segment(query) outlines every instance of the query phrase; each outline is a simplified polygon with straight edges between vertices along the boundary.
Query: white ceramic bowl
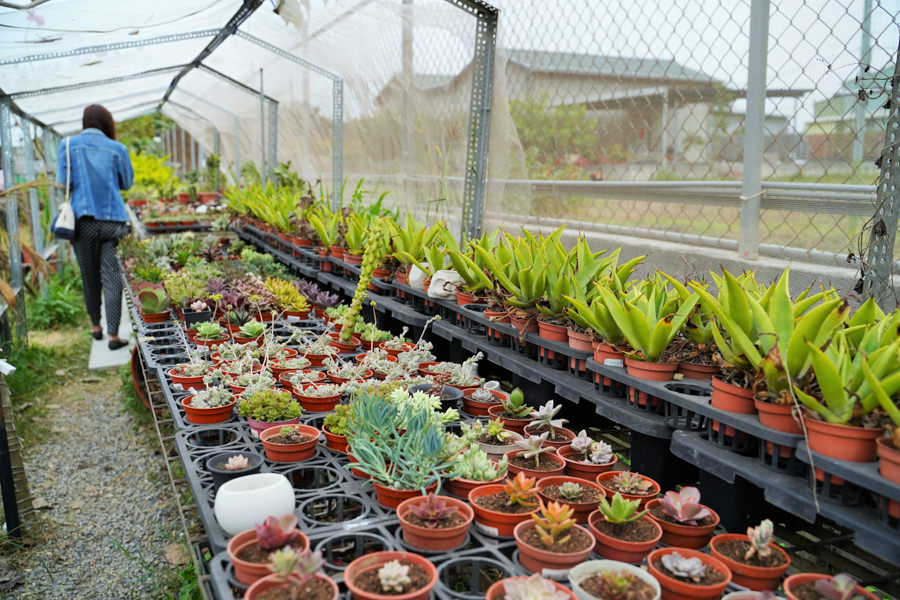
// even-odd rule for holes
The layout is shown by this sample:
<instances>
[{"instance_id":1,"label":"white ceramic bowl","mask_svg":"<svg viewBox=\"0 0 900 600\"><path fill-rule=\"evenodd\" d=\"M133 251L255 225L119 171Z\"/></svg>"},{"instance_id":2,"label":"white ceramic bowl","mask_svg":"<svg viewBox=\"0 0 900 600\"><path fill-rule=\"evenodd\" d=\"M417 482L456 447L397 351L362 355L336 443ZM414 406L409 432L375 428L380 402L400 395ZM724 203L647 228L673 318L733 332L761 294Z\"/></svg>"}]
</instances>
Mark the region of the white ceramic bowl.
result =
<instances>
[{"instance_id":1,"label":"white ceramic bowl","mask_svg":"<svg viewBox=\"0 0 900 600\"><path fill-rule=\"evenodd\" d=\"M294 491L288 479L283 475L275 473L257 473L232 479L220 486L216 494L214 506L214 514L221 528L230 536L263 523L268 516L280 517L294 512L295 502Z\"/></svg>"},{"instance_id":2,"label":"white ceramic bowl","mask_svg":"<svg viewBox=\"0 0 900 600\"><path fill-rule=\"evenodd\" d=\"M610 570L620 571L625 570L632 573L652 586L656 592L653 600L659 600L661 596L661 589L659 583L649 572L630 564L612 560L591 560L580 564L572 568L569 572L569 581L573 591L579 600L596 600L595 596L589 594L580 587L579 582L591 577L601 571Z\"/></svg>"}]
</instances>

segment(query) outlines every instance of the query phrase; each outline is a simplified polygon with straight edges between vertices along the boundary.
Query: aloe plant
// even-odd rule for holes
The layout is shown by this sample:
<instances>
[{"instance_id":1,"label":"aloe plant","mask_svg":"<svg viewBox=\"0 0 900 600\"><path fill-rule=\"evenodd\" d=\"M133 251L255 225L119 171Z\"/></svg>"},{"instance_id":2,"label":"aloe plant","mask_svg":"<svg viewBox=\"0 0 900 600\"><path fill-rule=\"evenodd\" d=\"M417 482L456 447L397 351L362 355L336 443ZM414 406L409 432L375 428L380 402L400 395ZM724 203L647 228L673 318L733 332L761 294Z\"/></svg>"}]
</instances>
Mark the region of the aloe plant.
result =
<instances>
[{"instance_id":1,"label":"aloe plant","mask_svg":"<svg viewBox=\"0 0 900 600\"><path fill-rule=\"evenodd\" d=\"M505 293L505 301L511 306L521 309L533 309L544 295L546 288L546 274L548 267L546 262L540 262L541 256L538 249L545 244L547 239L552 239L561 235L561 228L548 238L534 235L523 229L524 238L517 238L505 233L504 242L499 244L493 253L479 245L475 246L476 255L482 259L486 266Z\"/></svg>"},{"instance_id":2,"label":"aloe plant","mask_svg":"<svg viewBox=\"0 0 900 600\"><path fill-rule=\"evenodd\" d=\"M321 205L311 209L307 213L307 219L314 228L322 246L329 248L337 243L340 233L340 229L342 218L340 211L332 212L326 207Z\"/></svg>"}]
</instances>

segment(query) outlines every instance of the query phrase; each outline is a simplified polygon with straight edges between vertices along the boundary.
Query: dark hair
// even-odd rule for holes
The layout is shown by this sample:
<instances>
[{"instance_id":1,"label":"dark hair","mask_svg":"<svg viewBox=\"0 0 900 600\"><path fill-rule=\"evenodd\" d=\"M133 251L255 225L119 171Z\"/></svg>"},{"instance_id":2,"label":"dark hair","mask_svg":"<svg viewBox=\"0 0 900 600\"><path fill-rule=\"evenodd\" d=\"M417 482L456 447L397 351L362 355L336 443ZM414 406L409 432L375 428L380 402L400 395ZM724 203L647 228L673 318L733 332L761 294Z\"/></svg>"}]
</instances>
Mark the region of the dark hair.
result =
<instances>
[{"instance_id":1,"label":"dark hair","mask_svg":"<svg viewBox=\"0 0 900 600\"><path fill-rule=\"evenodd\" d=\"M114 120L111 114L107 109L100 105L95 104L85 108L82 123L84 129L91 128L95 128L101 130L109 139L116 140L116 129Z\"/></svg>"}]
</instances>

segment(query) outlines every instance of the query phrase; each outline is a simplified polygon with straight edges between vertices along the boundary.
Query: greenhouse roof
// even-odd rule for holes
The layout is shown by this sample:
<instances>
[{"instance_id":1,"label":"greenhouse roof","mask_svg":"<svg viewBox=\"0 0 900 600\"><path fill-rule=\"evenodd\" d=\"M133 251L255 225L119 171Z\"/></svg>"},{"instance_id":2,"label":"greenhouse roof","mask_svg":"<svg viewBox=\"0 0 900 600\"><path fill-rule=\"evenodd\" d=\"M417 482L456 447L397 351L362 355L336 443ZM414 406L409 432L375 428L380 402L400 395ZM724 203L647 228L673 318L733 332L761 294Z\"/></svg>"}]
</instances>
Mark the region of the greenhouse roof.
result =
<instances>
[{"instance_id":1,"label":"greenhouse roof","mask_svg":"<svg viewBox=\"0 0 900 600\"><path fill-rule=\"evenodd\" d=\"M713 78L701 72L681 65L672 60L599 55L537 50L507 49L505 52L509 60L530 70L540 72L577 74L615 78L630 78L711 82Z\"/></svg>"}]
</instances>

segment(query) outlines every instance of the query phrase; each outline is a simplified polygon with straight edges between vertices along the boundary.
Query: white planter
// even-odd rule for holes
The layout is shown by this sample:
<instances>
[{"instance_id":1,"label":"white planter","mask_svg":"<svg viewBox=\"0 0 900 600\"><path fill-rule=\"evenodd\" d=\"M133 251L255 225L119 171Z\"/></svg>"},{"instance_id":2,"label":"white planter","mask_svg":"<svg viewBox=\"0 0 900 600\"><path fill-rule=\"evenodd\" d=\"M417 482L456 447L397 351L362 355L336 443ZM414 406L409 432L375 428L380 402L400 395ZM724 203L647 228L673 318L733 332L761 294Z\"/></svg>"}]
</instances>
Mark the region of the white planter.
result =
<instances>
[{"instance_id":1,"label":"white planter","mask_svg":"<svg viewBox=\"0 0 900 600\"><path fill-rule=\"evenodd\" d=\"M294 512L295 508L294 490L288 479L283 475L275 473L257 473L236 478L226 482L217 489L214 507L214 514L221 528L230 536L263 523L268 516L280 517Z\"/></svg>"},{"instance_id":2,"label":"white planter","mask_svg":"<svg viewBox=\"0 0 900 600\"><path fill-rule=\"evenodd\" d=\"M601 571L611 570L620 571L624 570L632 573L653 587L655 594L652 600L659 600L661 596L661 588L656 579L645 570L627 563L611 560L591 560L580 564L572 568L569 572L569 581L573 591L579 600L598 600L595 596L589 594L580 587L580 582L593 576Z\"/></svg>"},{"instance_id":3,"label":"white planter","mask_svg":"<svg viewBox=\"0 0 900 600\"><path fill-rule=\"evenodd\" d=\"M498 460L507 452L516 448L514 445L497 445L479 442L480 449L486 453L490 458ZM506 431L511 435L510 439L517 441L523 439L521 434L510 431Z\"/></svg>"}]
</instances>

